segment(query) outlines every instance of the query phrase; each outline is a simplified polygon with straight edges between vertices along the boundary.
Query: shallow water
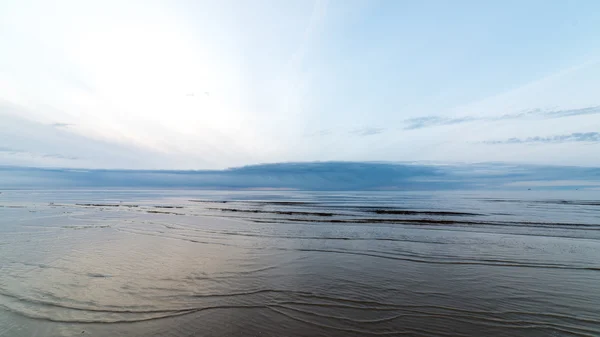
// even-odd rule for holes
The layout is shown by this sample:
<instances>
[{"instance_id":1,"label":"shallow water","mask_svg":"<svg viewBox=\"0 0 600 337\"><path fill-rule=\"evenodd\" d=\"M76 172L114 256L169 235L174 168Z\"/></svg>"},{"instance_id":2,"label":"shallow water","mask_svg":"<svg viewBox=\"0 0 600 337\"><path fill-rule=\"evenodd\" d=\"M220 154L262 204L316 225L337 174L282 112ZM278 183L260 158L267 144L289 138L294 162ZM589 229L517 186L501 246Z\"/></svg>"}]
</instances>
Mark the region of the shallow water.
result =
<instances>
[{"instance_id":1,"label":"shallow water","mask_svg":"<svg viewBox=\"0 0 600 337\"><path fill-rule=\"evenodd\" d=\"M414 336L600 336L600 196L582 191L561 192L467 193L350 192L346 193L273 192L97 191L5 191L0 196L0 336L365 336L369 335Z\"/></svg>"}]
</instances>

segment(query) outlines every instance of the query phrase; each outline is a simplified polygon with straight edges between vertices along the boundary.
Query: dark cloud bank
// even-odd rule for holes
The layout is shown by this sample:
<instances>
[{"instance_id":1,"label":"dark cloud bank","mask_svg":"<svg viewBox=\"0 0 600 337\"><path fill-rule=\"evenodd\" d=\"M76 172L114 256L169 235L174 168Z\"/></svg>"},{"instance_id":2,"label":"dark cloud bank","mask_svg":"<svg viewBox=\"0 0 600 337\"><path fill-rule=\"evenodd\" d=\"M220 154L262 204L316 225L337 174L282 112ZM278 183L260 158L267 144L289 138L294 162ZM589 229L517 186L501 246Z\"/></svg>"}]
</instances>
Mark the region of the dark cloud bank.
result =
<instances>
[{"instance_id":1,"label":"dark cloud bank","mask_svg":"<svg viewBox=\"0 0 600 337\"><path fill-rule=\"evenodd\" d=\"M573 185L563 184L554 188L596 187L600 186L600 168L493 164L449 165L445 166L390 163L358 162L314 162L312 163L284 163L257 165L221 170L187 171L159 170L86 170L9 167L0 167L0 189L71 188L160 188L193 189L251 189L260 188L314 190L439 190L524 188L506 184L526 181L540 182L574 180Z\"/></svg>"}]
</instances>

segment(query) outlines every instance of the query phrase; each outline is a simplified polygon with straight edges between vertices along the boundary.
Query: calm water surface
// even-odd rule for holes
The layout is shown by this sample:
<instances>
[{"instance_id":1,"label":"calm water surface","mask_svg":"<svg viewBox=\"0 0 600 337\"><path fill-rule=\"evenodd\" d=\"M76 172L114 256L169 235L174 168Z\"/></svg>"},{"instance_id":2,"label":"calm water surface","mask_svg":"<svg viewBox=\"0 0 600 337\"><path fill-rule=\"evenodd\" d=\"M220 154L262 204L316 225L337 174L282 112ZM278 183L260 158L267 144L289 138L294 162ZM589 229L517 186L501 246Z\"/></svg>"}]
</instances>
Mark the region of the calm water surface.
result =
<instances>
[{"instance_id":1,"label":"calm water surface","mask_svg":"<svg viewBox=\"0 0 600 337\"><path fill-rule=\"evenodd\" d=\"M0 336L372 336L600 336L600 191L490 193L411 193L391 192L369 193L130 191L4 191L0 196Z\"/></svg>"}]
</instances>

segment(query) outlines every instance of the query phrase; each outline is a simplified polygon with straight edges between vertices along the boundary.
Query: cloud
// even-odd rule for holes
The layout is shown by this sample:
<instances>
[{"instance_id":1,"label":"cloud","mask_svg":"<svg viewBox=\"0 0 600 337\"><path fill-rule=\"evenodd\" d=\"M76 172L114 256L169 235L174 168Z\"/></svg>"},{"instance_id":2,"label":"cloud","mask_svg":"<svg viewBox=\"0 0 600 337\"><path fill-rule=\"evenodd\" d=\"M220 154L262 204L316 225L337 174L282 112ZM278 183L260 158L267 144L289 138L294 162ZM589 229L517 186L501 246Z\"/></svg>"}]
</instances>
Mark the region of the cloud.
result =
<instances>
[{"instance_id":1,"label":"cloud","mask_svg":"<svg viewBox=\"0 0 600 337\"><path fill-rule=\"evenodd\" d=\"M432 183L421 183L410 180L419 177L438 177L444 174L435 167L419 165L384 163L350 162L310 162L308 163L283 163L256 165L220 170L188 171L160 170L86 170L48 169L13 167L0 167L0 184L9 187L28 187L26 186L14 186L13 181L19 181L26 185L30 181L47 181L41 187L74 186L101 187L145 187L168 188L222 188L241 189L252 188L320 190L363 190L376 189L386 186L413 186L410 188L448 188L448 183L444 181ZM11 179L17 176L21 179Z\"/></svg>"},{"instance_id":2,"label":"cloud","mask_svg":"<svg viewBox=\"0 0 600 337\"><path fill-rule=\"evenodd\" d=\"M561 118L574 116L600 114L600 106L591 106L586 108L574 109L557 109L559 110L537 109L529 110L517 113L505 114L497 116L490 116L480 117L476 116L454 117L430 116L407 119L403 121L405 130L409 130L425 128L437 126L457 124L478 121L492 122L495 121L512 120L530 118L538 118L542 119Z\"/></svg>"},{"instance_id":3,"label":"cloud","mask_svg":"<svg viewBox=\"0 0 600 337\"><path fill-rule=\"evenodd\" d=\"M221 170L184 171L170 170L98 170L48 169L0 166L0 185L9 188L99 187L162 188L287 189L310 190L445 190L468 189L522 189L532 185L541 188L570 188L574 186L597 187L600 183L600 168L528 165L484 164L460 165L429 165L405 163L367 162L302 162L300 163L281 163L254 165ZM572 177L577 177L577 181L571 181Z\"/></svg>"},{"instance_id":4,"label":"cloud","mask_svg":"<svg viewBox=\"0 0 600 337\"><path fill-rule=\"evenodd\" d=\"M68 160L78 160L81 158L74 156L67 156L59 154L42 154L41 156L45 158L65 159Z\"/></svg>"},{"instance_id":5,"label":"cloud","mask_svg":"<svg viewBox=\"0 0 600 337\"><path fill-rule=\"evenodd\" d=\"M551 118L556 118L574 116L581 115L600 114L600 106L594 106L590 107L578 109L559 110L553 111L546 111L542 113L542 115Z\"/></svg>"},{"instance_id":6,"label":"cloud","mask_svg":"<svg viewBox=\"0 0 600 337\"><path fill-rule=\"evenodd\" d=\"M57 127L57 128L73 126L75 124L65 123L55 123L51 124L53 127Z\"/></svg>"},{"instance_id":7,"label":"cloud","mask_svg":"<svg viewBox=\"0 0 600 337\"><path fill-rule=\"evenodd\" d=\"M5 156L9 156L28 157L34 159L56 159L73 160L77 160L81 158L77 157L53 153L45 153L33 152L20 149L5 147L0 147L0 155Z\"/></svg>"},{"instance_id":8,"label":"cloud","mask_svg":"<svg viewBox=\"0 0 600 337\"><path fill-rule=\"evenodd\" d=\"M418 129L436 126L445 125L449 125L463 123L478 120L478 118L472 117L465 117L449 118L437 116L428 116L426 117L412 118L404 121L407 125L403 128L406 130Z\"/></svg>"},{"instance_id":9,"label":"cloud","mask_svg":"<svg viewBox=\"0 0 600 337\"><path fill-rule=\"evenodd\" d=\"M511 138L504 140L499 140L485 141L481 143L493 145L498 144L521 144L544 143L556 143L579 142L600 142L600 133L596 132L587 132L585 133L573 133L566 135L558 135L543 137L538 136L534 137L522 138Z\"/></svg>"},{"instance_id":10,"label":"cloud","mask_svg":"<svg viewBox=\"0 0 600 337\"><path fill-rule=\"evenodd\" d=\"M366 128L362 128L351 130L350 133L353 134L360 136L369 136L379 134L384 132L385 130L384 128L364 127Z\"/></svg>"},{"instance_id":11,"label":"cloud","mask_svg":"<svg viewBox=\"0 0 600 337\"><path fill-rule=\"evenodd\" d=\"M0 153L5 153L14 154L23 152L23 151L18 149L7 147L0 147Z\"/></svg>"},{"instance_id":12,"label":"cloud","mask_svg":"<svg viewBox=\"0 0 600 337\"><path fill-rule=\"evenodd\" d=\"M79 133L77 128L66 127L57 127L52 124L32 121L20 116L26 114L27 110L19 106L6 105L0 102L0 165L31 166L37 166L46 167L50 166L67 167L118 167L139 168L146 167L153 168L162 167L161 163L168 162L168 157L161 153L148 151L142 148L120 144L102 139L95 139L84 133ZM193 158L189 160L198 166ZM155 162L149 160L153 157Z\"/></svg>"},{"instance_id":13,"label":"cloud","mask_svg":"<svg viewBox=\"0 0 600 337\"><path fill-rule=\"evenodd\" d=\"M548 118L559 118L583 115L600 114L600 106L591 106L586 108L574 109L560 109L556 110L540 109L535 109L526 111L519 113L509 114L505 114L494 118L490 118L487 120L500 120L515 119L531 117L536 117L545 119Z\"/></svg>"}]
</instances>

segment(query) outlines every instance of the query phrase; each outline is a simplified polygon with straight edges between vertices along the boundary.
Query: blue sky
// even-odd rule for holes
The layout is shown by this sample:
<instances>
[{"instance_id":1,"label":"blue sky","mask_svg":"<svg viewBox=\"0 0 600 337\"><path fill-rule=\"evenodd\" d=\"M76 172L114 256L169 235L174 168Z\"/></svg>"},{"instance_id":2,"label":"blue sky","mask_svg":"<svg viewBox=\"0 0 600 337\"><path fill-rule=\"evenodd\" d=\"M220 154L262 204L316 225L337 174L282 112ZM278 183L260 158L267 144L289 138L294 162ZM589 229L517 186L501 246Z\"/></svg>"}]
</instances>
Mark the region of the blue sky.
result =
<instances>
[{"instance_id":1,"label":"blue sky","mask_svg":"<svg viewBox=\"0 0 600 337\"><path fill-rule=\"evenodd\" d=\"M467 163L492 162L586 166L600 166L600 2L594 1L201 1L4 1L0 2L0 165L150 169L215 169L261 163L300 161L380 161L434 163Z\"/></svg>"}]
</instances>

